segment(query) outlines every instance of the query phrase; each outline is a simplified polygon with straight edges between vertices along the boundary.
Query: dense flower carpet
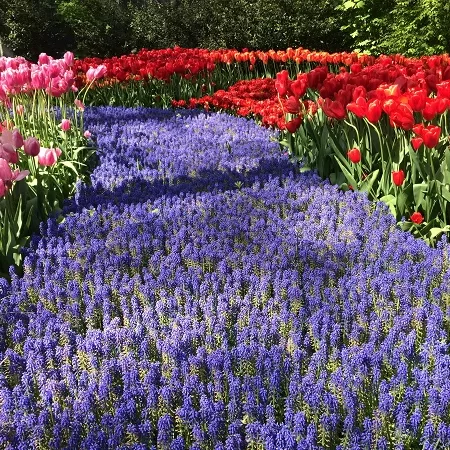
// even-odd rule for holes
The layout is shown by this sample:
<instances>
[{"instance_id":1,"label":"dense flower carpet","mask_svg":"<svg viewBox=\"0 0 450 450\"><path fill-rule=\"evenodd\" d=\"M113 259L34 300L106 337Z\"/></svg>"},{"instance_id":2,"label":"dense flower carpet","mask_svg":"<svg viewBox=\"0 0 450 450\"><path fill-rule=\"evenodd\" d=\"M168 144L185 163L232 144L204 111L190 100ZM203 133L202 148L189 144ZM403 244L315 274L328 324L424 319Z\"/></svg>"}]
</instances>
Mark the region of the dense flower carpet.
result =
<instances>
[{"instance_id":1,"label":"dense flower carpet","mask_svg":"<svg viewBox=\"0 0 450 450\"><path fill-rule=\"evenodd\" d=\"M0 284L0 448L11 449L122 449L215 450L382 449L449 448L450 361L449 357L450 249L444 242L434 249L397 228L385 205L369 202L362 193L342 192L310 172L301 174L281 151L274 132L243 118L190 110L121 109L105 107L86 109L86 126L97 139L100 160L89 185L79 185L75 199L66 205L64 220L49 219L27 251L23 277L13 276L12 284Z\"/></svg>"}]
</instances>

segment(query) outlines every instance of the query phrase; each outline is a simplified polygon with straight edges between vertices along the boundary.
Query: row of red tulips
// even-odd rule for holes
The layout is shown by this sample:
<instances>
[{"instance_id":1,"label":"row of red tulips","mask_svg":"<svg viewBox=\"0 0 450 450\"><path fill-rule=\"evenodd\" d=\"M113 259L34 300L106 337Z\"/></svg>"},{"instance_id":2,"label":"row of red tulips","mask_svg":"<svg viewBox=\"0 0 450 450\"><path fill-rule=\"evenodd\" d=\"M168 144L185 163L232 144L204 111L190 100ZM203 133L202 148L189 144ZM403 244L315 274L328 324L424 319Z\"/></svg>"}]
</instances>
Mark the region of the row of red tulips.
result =
<instances>
[{"instance_id":1,"label":"row of red tulips","mask_svg":"<svg viewBox=\"0 0 450 450\"><path fill-rule=\"evenodd\" d=\"M173 101L173 106L198 107L233 110L237 115L258 117L262 124L286 130L291 151L308 167L317 167L320 175L340 184L345 189L365 190L371 198L386 201L402 226L433 242L443 233L450 231L450 156L447 119L450 102L450 69L436 66L425 69L417 62L408 66L380 64L364 67L352 65L349 71L343 69L337 74L330 73L325 65L306 73L301 73L291 80L287 71L278 72L276 79L259 79L239 82L226 91L221 90L211 95L188 101Z\"/></svg>"},{"instance_id":2,"label":"row of red tulips","mask_svg":"<svg viewBox=\"0 0 450 450\"><path fill-rule=\"evenodd\" d=\"M106 67L106 78L111 78L121 82L132 79L145 79L154 78L168 81L175 73L188 79L214 70L217 65L227 65L247 63L249 67L253 67L259 62L265 65L272 63L292 63L298 66L306 64L318 64L323 65L346 66L357 64L362 67L380 64L385 66L393 64L407 66L411 64L420 66L425 69L431 69L448 66L449 59L447 55L435 56L426 56L420 59L406 58L401 55L384 56L377 57L363 54L342 52L343 53L313 52L302 48L282 50L256 51L228 49L213 50L199 49L188 49L177 47L159 50L149 50L143 49L134 54L103 59L99 58L87 58L76 61L74 68L78 75L78 86L82 87L85 80L84 75L90 68L102 65Z\"/></svg>"}]
</instances>

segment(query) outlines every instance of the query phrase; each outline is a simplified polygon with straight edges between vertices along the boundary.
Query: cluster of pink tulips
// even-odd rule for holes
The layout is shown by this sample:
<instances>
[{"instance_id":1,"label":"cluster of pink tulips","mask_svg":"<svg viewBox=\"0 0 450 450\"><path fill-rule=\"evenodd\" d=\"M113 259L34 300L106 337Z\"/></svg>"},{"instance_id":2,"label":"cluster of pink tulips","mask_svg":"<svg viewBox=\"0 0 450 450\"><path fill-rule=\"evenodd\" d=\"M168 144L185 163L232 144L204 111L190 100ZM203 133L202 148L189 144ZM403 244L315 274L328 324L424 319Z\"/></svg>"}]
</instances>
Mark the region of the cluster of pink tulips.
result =
<instances>
[{"instance_id":1,"label":"cluster of pink tulips","mask_svg":"<svg viewBox=\"0 0 450 450\"><path fill-rule=\"evenodd\" d=\"M80 93L75 84L74 55L69 51L60 59L55 59L42 52L36 64L21 57L13 58L0 57L0 275L6 275L10 264L21 264L20 249L42 220L61 205L63 200L73 193L76 181L82 177L84 167L93 150L85 145L90 132L83 132L84 97L77 98L90 89L87 85ZM92 82L105 74L103 67L95 67L88 74Z\"/></svg>"}]
</instances>

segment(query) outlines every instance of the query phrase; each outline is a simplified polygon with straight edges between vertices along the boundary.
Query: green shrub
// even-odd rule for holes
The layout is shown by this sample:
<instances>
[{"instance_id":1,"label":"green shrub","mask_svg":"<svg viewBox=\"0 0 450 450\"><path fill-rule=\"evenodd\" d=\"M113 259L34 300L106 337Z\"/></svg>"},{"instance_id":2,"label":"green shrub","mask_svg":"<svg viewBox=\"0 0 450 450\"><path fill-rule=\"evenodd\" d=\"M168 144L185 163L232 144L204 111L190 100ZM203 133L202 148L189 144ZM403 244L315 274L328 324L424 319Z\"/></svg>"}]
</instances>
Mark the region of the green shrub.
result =
<instances>
[{"instance_id":1,"label":"green shrub","mask_svg":"<svg viewBox=\"0 0 450 450\"><path fill-rule=\"evenodd\" d=\"M342 0L337 9L342 15L342 23L341 28L353 41L350 46L353 50L364 51L374 54L392 54L399 53L409 56L417 56L442 53L450 51L450 4L439 0Z\"/></svg>"}]
</instances>

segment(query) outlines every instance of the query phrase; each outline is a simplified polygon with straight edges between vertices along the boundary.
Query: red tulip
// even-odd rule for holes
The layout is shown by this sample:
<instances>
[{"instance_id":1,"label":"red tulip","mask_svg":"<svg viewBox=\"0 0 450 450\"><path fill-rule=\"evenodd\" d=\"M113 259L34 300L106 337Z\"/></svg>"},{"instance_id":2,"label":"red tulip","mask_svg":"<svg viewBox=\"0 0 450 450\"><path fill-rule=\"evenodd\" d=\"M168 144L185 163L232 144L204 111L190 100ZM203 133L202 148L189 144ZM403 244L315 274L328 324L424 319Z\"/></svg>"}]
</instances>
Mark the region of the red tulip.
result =
<instances>
[{"instance_id":1,"label":"red tulip","mask_svg":"<svg viewBox=\"0 0 450 450\"><path fill-rule=\"evenodd\" d=\"M286 102L285 107L286 105L286 111L292 114L296 114L299 112L300 108L300 104L298 98L294 97L295 96L290 96Z\"/></svg>"},{"instance_id":2,"label":"red tulip","mask_svg":"<svg viewBox=\"0 0 450 450\"><path fill-rule=\"evenodd\" d=\"M280 97L283 97L288 93L289 89L289 74L287 70L283 70L276 75L275 87Z\"/></svg>"},{"instance_id":3,"label":"red tulip","mask_svg":"<svg viewBox=\"0 0 450 450\"><path fill-rule=\"evenodd\" d=\"M302 122L303 118L301 117L297 117L286 123L286 129L291 133L296 133L294 132L298 129Z\"/></svg>"},{"instance_id":4,"label":"red tulip","mask_svg":"<svg viewBox=\"0 0 450 450\"><path fill-rule=\"evenodd\" d=\"M374 123L378 122L380 119L383 111L382 110L381 104L380 100L376 99L372 99L368 104L367 109L366 116L369 122Z\"/></svg>"},{"instance_id":5,"label":"red tulip","mask_svg":"<svg viewBox=\"0 0 450 450\"><path fill-rule=\"evenodd\" d=\"M422 111L425 108L426 104L427 96L426 91L419 91L421 92L416 92L411 95L409 99L409 103L414 112L418 112Z\"/></svg>"},{"instance_id":6,"label":"red tulip","mask_svg":"<svg viewBox=\"0 0 450 450\"><path fill-rule=\"evenodd\" d=\"M290 86L290 88L292 92L296 98L300 98L305 94L307 87L307 80L304 78L298 78L298 79L292 82Z\"/></svg>"},{"instance_id":7,"label":"red tulip","mask_svg":"<svg viewBox=\"0 0 450 450\"><path fill-rule=\"evenodd\" d=\"M358 86L353 90L352 94L352 98L356 103L357 98L361 97L366 98L367 96L367 92L365 87L363 86Z\"/></svg>"},{"instance_id":8,"label":"red tulip","mask_svg":"<svg viewBox=\"0 0 450 450\"><path fill-rule=\"evenodd\" d=\"M437 113L437 104L431 99L427 99L426 105L422 111L423 118L428 121L429 121L433 120Z\"/></svg>"},{"instance_id":9,"label":"red tulip","mask_svg":"<svg viewBox=\"0 0 450 450\"><path fill-rule=\"evenodd\" d=\"M450 81L444 81L436 85L438 97L442 97L450 99Z\"/></svg>"},{"instance_id":10,"label":"red tulip","mask_svg":"<svg viewBox=\"0 0 450 450\"><path fill-rule=\"evenodd\" d=\"M331 99L327 98L322 102L321 106L325 114L329 117L334 118L339 120L343 120L346 116L346 112L343 105L340 102L336 101L332 101Z\"/></svg>"},{"instance_id":11,"label":"red tulip","mask_svg":"<svg viewBox=\"0 0 450 450\"><path fill-rule=\"evenodd\" d=\"M434 99L434 103L437 114L442 114L448 109L449 105L449 100L446 98L441 98L439 97Z\"/></svg>"},{"instance_id":12,"label":"red tulip","mask_svg":"<svg viewBox=\"0 0 450 450\"><path fill-rule=\"evenodd\" d=\"M423 129L422 132L421 136L424 142L424 145L428 147L428 148L432 148L436 147L439 142L440 137L441 129L439 126L429 125Z\"/></svg>"},{"instance_id":13,"label":"red tulip","mask_svg":"<svg viewBox=\"0 0 450 450\"><path fill-rule=\"evenodd\" d=\"M439 143L441 128L438 126L433 125L423 126L423 124L418 124L413 127L413 131L422 139L425 146L429 148L434 148Z\"/></svg>"},{"instance_id":14,"label":"red tulip","mask_svg":"<svg viewBox=\"0 0 450 450\"><path fill-rule=\"evenodd\" d=\"M347 152L347 155L352 163L356 164L360 162L361 160L361 153L359 149L357 148L353 148Z\"/></svg>"},{"instance_id":15,"label":"red tulip","mask_svg":"<svg viewBox=\"0 0 450 450\"><path fill-rule=\"evenodd\" d=\"M423 143L423 139L420 137L416 137L411 139L411 142L414 150L417 151L419 148Z\"/></svg>"},{"instance_id":16,"label":"red tulip","mask_svg":"<svg viewBox=\"0 0 450 450\"><path fill-rule=\"evenodd\" d=\"M403 183L405 179L405 175L402 169L398 171L392 171L392 177L393 181L396 186L401 186Z\"/></svg>"},{"instance_id":17,"label":"red tulip","mask_svg":"<svg viewBox=\"0 0 450 450\"><path fill-rule=\"evenodd\" d=\"M416 224L420 224L422 223L424 219L423 215L419 212L415 212L410 216L410 220L414 223Z\"/></svg>"},{"instance_id":18,"label":"red tulip","mask_svg":"<svg viewBox=\"0 0 450 450\"><path fill-rule=\"evenodd\" d=\"M403 103L399 103L396 108L390 115L391 124L399 127L405 130L409 130L413 128L415 122L414 121L413 111L409 105Z\"/></svg>"},{"instance_id":19,"label":"red tulip","mask_svg":"<svg viewBox=\"0 0 450 450\"><path fill-rule=\"evenodd\" d=\"M365 116L367 112L367 103L366 99L362 97L358 97L355 102L347 104L347 110L355 114L357 117L361 118L365 117Z\"/></svg>"}]
</instances>

